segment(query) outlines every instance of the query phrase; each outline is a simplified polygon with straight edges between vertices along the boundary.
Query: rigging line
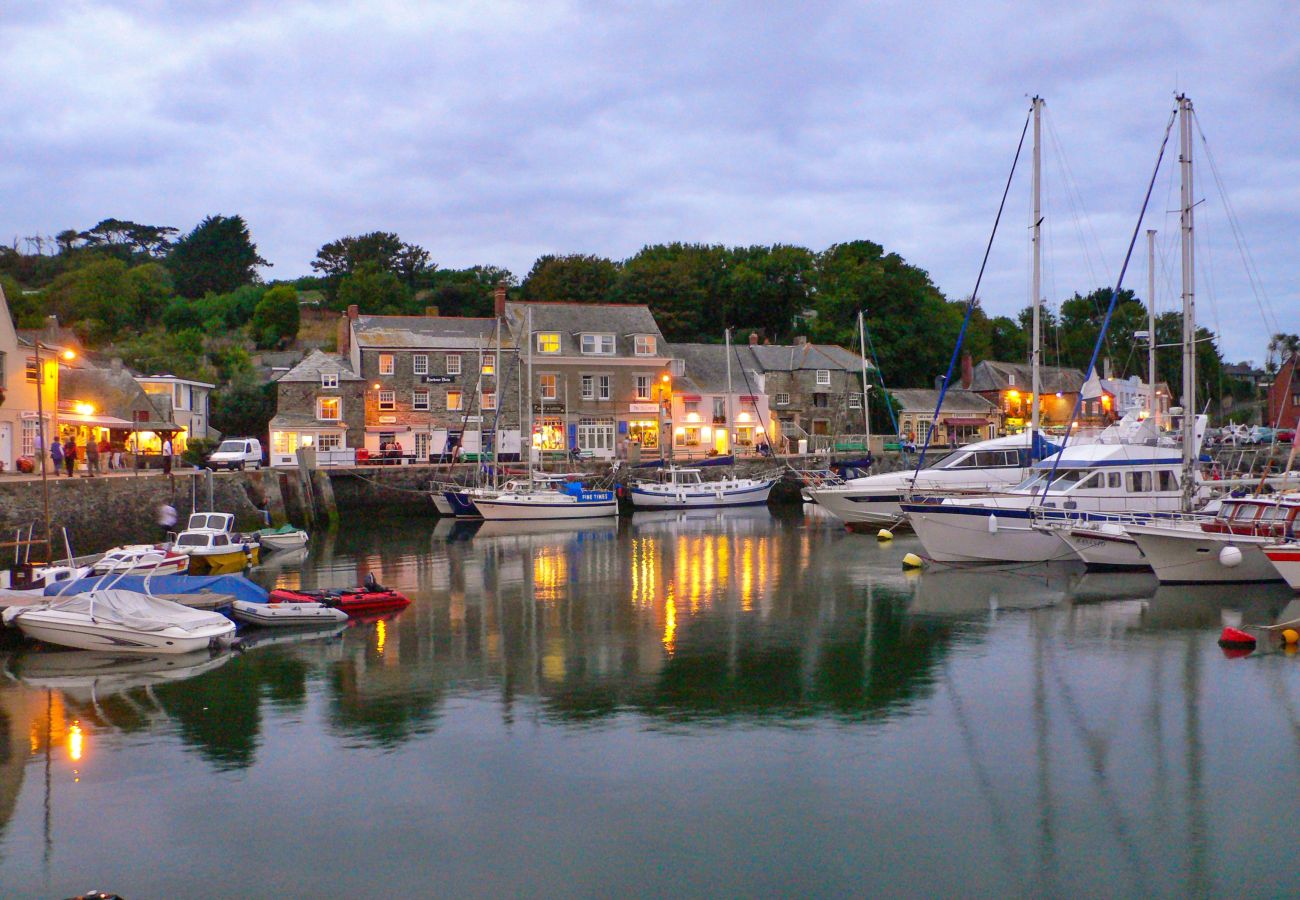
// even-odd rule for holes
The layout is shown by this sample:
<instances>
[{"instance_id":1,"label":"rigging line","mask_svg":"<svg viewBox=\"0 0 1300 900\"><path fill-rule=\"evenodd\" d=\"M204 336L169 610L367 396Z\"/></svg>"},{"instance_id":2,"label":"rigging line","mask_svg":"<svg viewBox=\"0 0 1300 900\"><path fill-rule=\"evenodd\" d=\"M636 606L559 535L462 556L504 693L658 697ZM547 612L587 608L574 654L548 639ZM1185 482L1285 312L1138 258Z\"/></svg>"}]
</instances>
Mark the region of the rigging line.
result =
<instances>
[{"instance_id":1,"label":"rigging line","mask_svg":"<svg viewBox=\"0 0 1300 900\"><path fill-rule=\"evenodd\" d=\"M984 274L1021 153L1033 112L1032 106L1027 115L999 205L993 227L989 237L974 288L967 304L965 313L956 343L954 347L932 419L927 429L924 443L912 479L913 487L924 462L925 456L932 439L935 425L951 380L956 363L974 310L978 301L979 288Z\"/></svg>"},{"instance_id":2,"label":"rigging line","mask_svg":"<svg viewBox=\"0 0 1300 900\"><path fill-rule=\"evenodd\" d=\"M1047 120L1049 138L1052 144L1052 148L1061 166L1066 192L1068 206L1085 255L1085 262L1092 284L1099 284L1093 262L1091 250L1081 224L1086 224L1099 260L1104 260L1104 255L1091 222L1084 211L1082 196L1058 135L1054 126L1054 116L1048 115Z\"/></svg>"},{"instance_id":3,"label":"rigging line","mask_svg":"<svg viewBox=\"0 0 1300 900\"><path fill-rule=\"evenodd\" d=\"M1202 143L1212 176L1225 208L1230 227L1253 293L1267 328L1274 332L1279 331L1277 318L1253 257L1245 241L1235 209L1228 195L1198 116L1193 111L1193 119Z\"/></svg>"},{"instance_id":4,"label":"rigging line","mask_svg":"<svg viewBox=\"0 0 1300 900\"><path fill-rule=\"evenodd\" d=\"M1084 373L1084 379L1071 416L1067 423L1060 449L1053 458L1052 468L1043 488L1043 499L1046 500L1047 493L1055 479L1060 460L1068 444L1071 432L1071 424L1077 420L1083 400L1083 390L1094 372L1096 363L1133 253L1159 172L1178 111L1177 106L1171 113L1159 150L1155 166L1150 178L1141 209L1133 230L1117 282L1112 290L1110 301L1088 366Z\"/></svg>"},{"instance_id":5,"label":"rigging line","mask_svg":"<svg viewBox=\"0 0 1300 900\"><path fill-rule=\"evenodd\" d=\"M895 436L899 436L899 428L893 406L893 401L884 382L883 371L880 366L869 326L864 313L863 322L863 331L872 360L874 370L880 385L885 404Z\"/></svg>"}]
</instances>

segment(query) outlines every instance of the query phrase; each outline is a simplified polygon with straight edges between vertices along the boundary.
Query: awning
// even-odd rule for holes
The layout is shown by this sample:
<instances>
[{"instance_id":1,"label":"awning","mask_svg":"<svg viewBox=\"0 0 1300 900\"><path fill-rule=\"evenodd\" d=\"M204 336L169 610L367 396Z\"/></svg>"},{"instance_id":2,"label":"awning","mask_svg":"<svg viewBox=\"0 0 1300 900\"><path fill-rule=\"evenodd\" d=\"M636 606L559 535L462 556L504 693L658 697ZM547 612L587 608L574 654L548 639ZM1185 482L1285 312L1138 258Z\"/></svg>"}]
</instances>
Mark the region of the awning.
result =
<instances>
[{"instance_id":1,"label":"awning","mask_svg":"<svg viewBox=\"0 0 1300 900\"><path fill-rule=\"evenodd\" d=\"M72 413L59 413L58 418L60 425L83 425L97 427L105 427L119 429L132 429L133 422L110 416L93 414L89 415ZM150 430L143 427L138 430Z\"/></svg>"},{"instance_id":2,"label":"awning","mask_svg":"<svg viewBox=\"0 0 1300 900\"><path fill-rule=\"evenodd\" d=\"M682 401L687 402L700 402L703 398L699 395L681 394L679 396Z\"/></svg>"},{"instance_id":3,"label":"awning","mask_svg":"<svg viewBox=\"0 0 1300 900\"><path fill-rule=\"evenodd\" d=\"M944 425L971 426L986 426L991 424L987 418L969 417L948 417L944 419Z\"/></svg>"},{"instance_id":4,"label":"awning","mask_svg":"<svg viewBox=\"0 0 1300 900\"><path fill-rule=\"evenodd\" d=\"M413 429L408 425L395 425L366 426L366 433L374 434L385 433L404 433L409 432Z\"/></svg>"}]
</instances>

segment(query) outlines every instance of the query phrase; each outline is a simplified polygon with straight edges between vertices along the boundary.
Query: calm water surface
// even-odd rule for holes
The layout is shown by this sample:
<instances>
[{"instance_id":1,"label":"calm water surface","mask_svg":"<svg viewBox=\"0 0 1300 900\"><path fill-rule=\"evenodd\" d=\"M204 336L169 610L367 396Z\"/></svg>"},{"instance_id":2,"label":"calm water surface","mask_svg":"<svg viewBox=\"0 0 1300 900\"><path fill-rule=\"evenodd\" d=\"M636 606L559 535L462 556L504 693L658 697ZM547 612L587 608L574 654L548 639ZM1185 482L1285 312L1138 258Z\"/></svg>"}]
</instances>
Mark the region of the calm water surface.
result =
<instances>
[{"instance_id":1,"label":"calm water surface","mask_svg":"<svg viewBox=\"0 0 1300 900\"><path fill-rule=\"evenodd\" d=\"M1227 660L1214 641L1224 622L1270 623L1290 614L1285 589L1157 588L1153 578L1041 569L903 574L898 563L911 541L880 545L814 515L777 516L764 511L639 515L618 525L459 525L357 518L302 559L256 573L267 585L355 584L367 571L410 594L415 603L397 618L350 627L333 637L263 643L231 656L124 664L3 644L0 692L0 885L7 896L65 896L94 887L143 896L398 895L818 894L1271 895L1294 892L1295 777L1300 759L1300 660L1275 651Z\"/></svg>"}]
</instances>

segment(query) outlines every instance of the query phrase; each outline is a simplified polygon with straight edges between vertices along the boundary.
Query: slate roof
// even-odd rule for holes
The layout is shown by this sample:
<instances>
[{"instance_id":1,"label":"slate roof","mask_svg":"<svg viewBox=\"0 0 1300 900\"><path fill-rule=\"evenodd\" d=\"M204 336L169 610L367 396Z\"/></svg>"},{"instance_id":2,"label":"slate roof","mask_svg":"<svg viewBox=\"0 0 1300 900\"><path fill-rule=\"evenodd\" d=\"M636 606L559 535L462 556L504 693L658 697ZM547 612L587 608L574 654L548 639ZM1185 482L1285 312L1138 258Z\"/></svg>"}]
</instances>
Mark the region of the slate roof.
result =
<instances>
[{"instance_id":1,"label":"slate roof","mask_svg":"<svg viewBox=\"0 0 1300 900\"><path fill-rule=\"evenodd\" d=\"M941 412L946 414L967 413L982 415L996 415L997 406L979 394L964 390L952 389L946 394ZM931 389L895 389L888 391L896 402L900 410L912 412L918 411L932 413L938 400L939 391Z\"/></svg>"},{"instance_id":2,"label":"slate roof","mask_svg":"<svg viewBox=\"0 0 1300 900\"><path fill-rule=\"evenodd\" d=\"M336 373L340 382L362 380L352 370L349 364L338 354L329 354L319 350L313 350L295 366L279 378L278 382L290 382L319 383L321 374Z\"/></svg>"},{"instance_id":3,"label":"slate roof","mask_svg":"<svg viewBox=\"0 0 1300 900\"><path fill-rule=\"evenodd\" d=\"M152 430L180 430L171 419L171 397L164 395L148 396L127 368L104 368L85 365L60 371L59 399L92 403L96 412L133 422L133 413L148 412L147 425L142 422L140 428Z\"/></svg>"},{"instance_id":4,"label":"slate roof","mask_svg":"<svg viewBox=\"0 0 1300 900\"><path fill-rule=\"evenodd\" d=\"M727 389L727 347L723 344L691 344L671 344L668 351L673 357L684 360L686 377L699 393L725 393ZM733 346L731 360L732 392L742 394L757 392L760 373L757 365L751 354L746 353L748 347ZM683 383L680 375L677 383ZM746 373L748 377L748 388L746 382Z\"/></svg>"},{"instance_id":5,"label":"slate roof","mask_svg":"<svg viewBox=\"0 0 1300 900\"><path fill-rule=\"evenodd\" d=\"M346 430L346 425L342 422L316 419L312 414L288 412L290 413L278 413L269 421L269 429L274 430L283 430L287 429L296 430Z\"/></svg>"},{"instance_id":6,"label":"slate roof","mask_svg":"<svg viewBox=\"0 0 1300 900\"><path fill-rule=\"evenodd\" d=\"M1032 387L1032 368L1027 364L987 361L982 361L973 368L971 392L994 392L1010 389L1026 391ZM1040 384L1042 393L1065 393L1078 392L1084 383L1083 373L1076 369L1041 366L1040 371Z\"/></svg>"},{"instance_id":7,"label":"slate roof","mask_svg":"<svg viewBox=\"0 0 1300 900\"><path fill-rule=\"evenodd\" d=\"M564 302L508 302L505 307L513 335L523 336L527 329L528 310L532 309L532 328L534 332L559 332L561 340L561 356L581 356L581 340L579 335L583 333L611 333L615 335L615 357L635 357L635 336L640 335L655 336L657 352L653 358L665 358L669 352L664 338L647 305L638 304L574 303ZM526 347L521 336L519 346Z\"/></svg>"},{"instance_id":8,"label":"slate roof","mask_svg":"<svg viewBox=\"0 0 1300 900\"><path fill-rule=\"evenodd\" d=\"M758 366L765 372L778 371L788 372L825 369L861 373L862 361L858 354L836 345L807 343L788 345L743 345L741 349L752 354ZM868 369L874 368L868 361Z\"/></svg>"},{"instance_id":9,"label":"slate roof","mask_svg":"<svg viewBox=\"0 0 1300 900\"><path fill-rule=\"evenodd\" d=\"M442 316L390 316L364 315L357 317L352 326L353 340L356 346L363 348L437 349L477 349L495 346L496 319ZM503 347L511 343L504 334L502 340Z\"/></svg>"}]
</instances>

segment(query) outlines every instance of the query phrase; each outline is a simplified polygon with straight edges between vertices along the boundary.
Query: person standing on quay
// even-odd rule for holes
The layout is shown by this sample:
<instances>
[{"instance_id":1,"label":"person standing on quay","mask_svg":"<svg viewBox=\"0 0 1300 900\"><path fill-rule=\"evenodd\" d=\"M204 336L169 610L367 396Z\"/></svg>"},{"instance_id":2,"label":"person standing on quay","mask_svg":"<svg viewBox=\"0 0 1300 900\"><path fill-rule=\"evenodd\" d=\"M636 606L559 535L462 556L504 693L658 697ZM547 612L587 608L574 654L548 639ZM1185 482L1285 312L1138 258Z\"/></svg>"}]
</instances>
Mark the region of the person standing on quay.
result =
<instances>
[{"instance_id":1,"label":"person standing on quay","mask_svg":"<svg viewBox=\"0 0 1300 900\"><path fill-rule=\"evenodd\" d=\"M100 462L98 445L92 436L87 439L86 448L86 477L94 477L98 474L99 462Z\"/></svg>"},{"instance_id":2,"label":"person standing on quay","mask_svg":"<svg viewBox=\"0 0 1300 900\"><path fill-rule=\"evenodd\" d=\"M162 459L164 475L170 477L172 472L173 458L173 446L170 437L164 437L162 448Z\"/></svg>"},{"instance_id":3,"label":"person standing on quay","mask_svg":"<svg viewBox=\"0 0 1300 900\"><path fill-rule=\"evenodd\" d=\"M110 471L113 467L112 452L111 444L106 437L102 437L98 445L98 450L101 468L100 471L104 471L103 467L107 466Z\"/></svg>"},{"instance_id":4,"label":"person standing on quay","mask_svg":"<svg viewBox=\"0 0 1300 900\"><path fill-rule=\"evenodd\" d=\"M67 477L73 477L77 458L77 448L74 435L70 433L66 439L63 446L63 453L65 469L65 473Z\"/></svg>"},{"instance_id":5,"label":"person standing on quay","mask_svg":"<svg viewBox=\"0 0 1300 900\"><path fill-rule=\"evenodd\" d=\"M63 448L61 443L56 434L51 446L49 456L49 460L52 465L54 477L58 477L63 466ZM42 453L42 469L45 470L46 462L44 453Z\"/></svg>"}]
</instances>

